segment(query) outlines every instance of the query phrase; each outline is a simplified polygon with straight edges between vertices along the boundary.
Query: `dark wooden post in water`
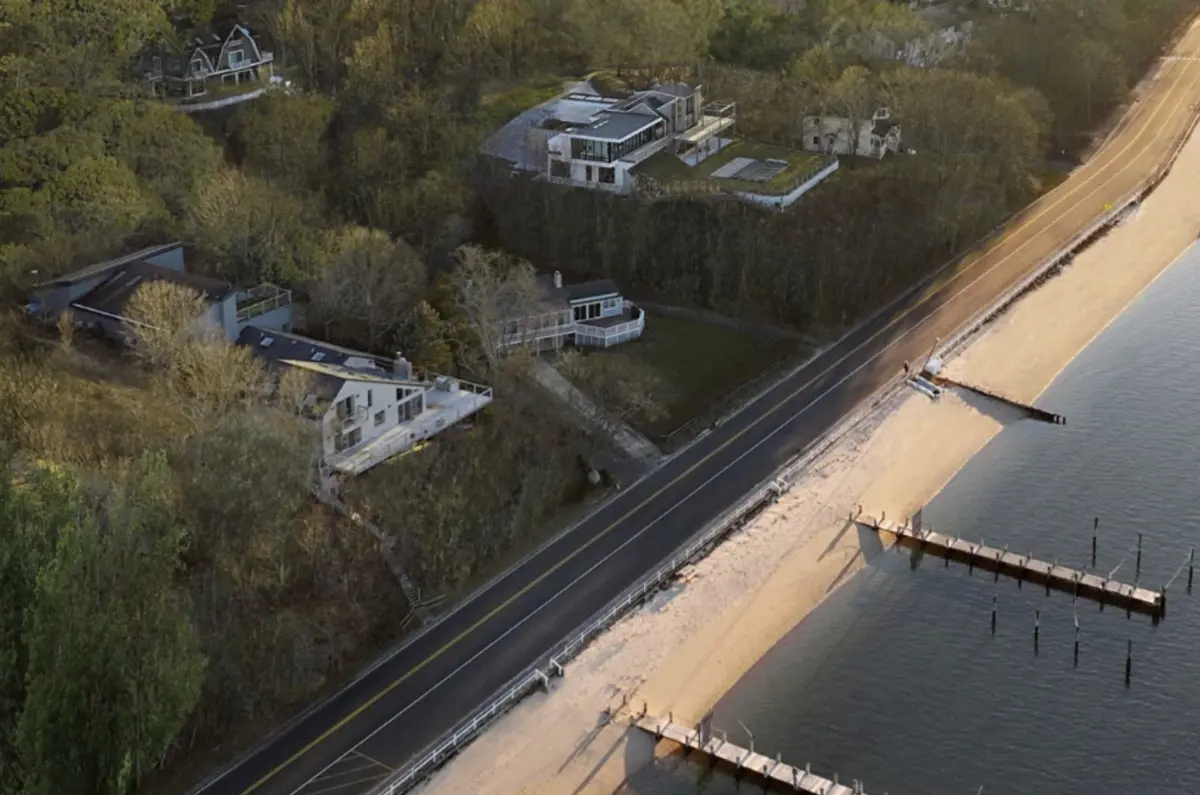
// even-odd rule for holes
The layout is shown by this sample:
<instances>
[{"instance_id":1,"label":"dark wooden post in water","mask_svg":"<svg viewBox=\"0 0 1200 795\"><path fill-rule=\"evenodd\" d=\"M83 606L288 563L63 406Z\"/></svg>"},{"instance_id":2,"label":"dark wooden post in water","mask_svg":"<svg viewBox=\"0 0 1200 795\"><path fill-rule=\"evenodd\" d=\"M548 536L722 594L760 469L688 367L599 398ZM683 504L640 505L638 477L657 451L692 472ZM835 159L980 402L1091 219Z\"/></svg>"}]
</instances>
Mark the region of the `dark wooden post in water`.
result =
<instances>
[{"instance_id":1,"label":"dark wooden post in water","mask_svg":"<svg viewBox=\"0 0 1200 795\"><path fill-rule=\"evenodd\" d=\"M1035 656L1038 652L1039 644L1040 622L1040 608L1035 611L1034 640L1034 644Z\"/></svg>"},{"instance_id":2,"label":"dark wooden post in water","mask_svg":"<svg viewBox=\"0 0 1200 795\"><path fill-rule=\"evenodd\" d=\"M1139 531L1138 536L1135 568L1135 584L1137 583L1140 577L1140 566L1142 554L1142 542L1143 534Z\"/></svg>"},{"instance_id":3,"label":"dark wooden post in water","mask_svg":"<svg viewBox=\"0 0 1200 795\"><path fill-rule=\"evenodd\" d=\"M1132 640L1130 639L1127 643L1127 656L1125 664L1125 683L1126 687L1130 687L1131 679L1132 653Z\"/></svg>"},{"instance_id":4,"label":"dark wooden post in water","mask_svg":"<svg viewBox=\"0 0 1200 795\"><path fill-rule=\"evenodd\" d=\"M1093 526L1092 549L1092 568L1095 568L1097 560L1097 544L1098 522L1098 517L1095 516Z\"/></svg>"},{"instance_id":5,"label":"dark wooden post in water","mask_svg":"<svg viewBox=\"0 0 1200 795\"><path fill-rule=\"evenodd\" d=\"M994 593L992 602L991 619L991 633L994 637L996 631L997 613L997 598Z\"/></svg>"},{"instance_id":6,"label":"dark wooden post in water","mask_svg":"<svg viewBox=\"0 0 1200 795\"><path fill-rule=\"evenodd\" d=\"M1080 640L1080 631L1078 617L1077 614L1074 618L1075 635L1074 646L1074 667L1078 667Z\"/></svg>"}]
</instances>

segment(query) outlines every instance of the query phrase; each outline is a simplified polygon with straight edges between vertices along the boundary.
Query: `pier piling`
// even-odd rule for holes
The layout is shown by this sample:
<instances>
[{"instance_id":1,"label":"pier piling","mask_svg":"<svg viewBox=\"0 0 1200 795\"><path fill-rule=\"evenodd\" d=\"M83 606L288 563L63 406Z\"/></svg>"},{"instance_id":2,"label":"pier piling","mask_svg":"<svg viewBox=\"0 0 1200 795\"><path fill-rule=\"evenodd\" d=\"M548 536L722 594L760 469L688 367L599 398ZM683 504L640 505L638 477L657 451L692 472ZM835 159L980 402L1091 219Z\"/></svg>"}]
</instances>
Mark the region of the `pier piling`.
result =
<instances>
[{"instance_id":1,"label":"pier piling","mask_svg":"<svg viewBox=\"0 0 1200 795\"><path fill-rule=\"evenodd\" d=\"M1192 590L1193 578L1195 548L1191 547L1189 554L1188 563L1188 571L1187 592L1190 594Z\"/></svg>"},{"instance_id":2,"label":"pier piling","mask_svg":"<svg viewBox=\"0 0 1200 795\"><path fill-rule=\"evenodd\" d=\"M1135 569L1135 584L1140 577L1140 567L1142 555L1142 541L1143 535L1140 531L1138 534Z\"/></svg>"},{"instance_id":3,"label":"pier piling","mask_svg":"<svg viewBox=\"0 0 1200 795\"><path fill-rule=\"evenodd\" d=\"M1035 655L1038 653L1040 628L1040 608L1035 611L1034 636L1034 645Z\"/></svg>"},{"instance_id":4,"label":"pier piling","mask_svg":"<svg viewBox=\"0 0 1200 795\"><path fill-rule=\"evenodd\" d=\"M996 631L997 615L997 596L993 594L991 616L991 633L994 637Z\"/></svg>"},{"instance_id":5,"label":"pier piling","mask_svg":"<svg viewBox=\"0 0 1200 795\"><path fill-rule=\"evenodd\" d=\"M1094 517L1092 541L1092 558L1091 562L1092 568L1096 568L1097 556L1097 544L1098 522L1098 517Z\"/></svg>"},{"instance_id":6,"label":"pier piling","mask_svg":"<svg viewBox=\"0 0 1200 795\"><path fill-rule=\"evenodd\" d=\"M1127 655L1125 663L1125 686L1129 688L1131 681L1132 655L1132 641L1131 639L1127 641Z\"/></svg>"},{"instance_id":7,"label":"pier piling","mask_svg":"<svg viewBox=\"0 0 1200 795\"><path fill-rule=\"evenodd\" d=\"M1074 656L1073 654L1074 667L1078 667L1080 640L1080 631L1078 617L1077 614L1074 618L1075 637L1074 642Z\"/></svg>"},{"instance_id":8,"label":"pier piling","mask_svg":"<svg viewBox=\"0 0 1200 795\"><path fill-rule=\"evenodd\" d=\"M1003 574L1017 579L1019 586L1027 579L1038 585L1072 594L1075 600L1084 597L1095 600L1102 610L1107 602L1129 611L1161 617L1165 607L1164 593L1159 589L1151 589L1112 579L1118 568L1105 575L1077 569L996 548L939 533L927 528L919 529L889 522L863 519L860 526L894 536L897 545L918 549L926 555L932 554L966 564L970 574L977 567L991 571L997 575Z\"/></svg>"}]
</instances>

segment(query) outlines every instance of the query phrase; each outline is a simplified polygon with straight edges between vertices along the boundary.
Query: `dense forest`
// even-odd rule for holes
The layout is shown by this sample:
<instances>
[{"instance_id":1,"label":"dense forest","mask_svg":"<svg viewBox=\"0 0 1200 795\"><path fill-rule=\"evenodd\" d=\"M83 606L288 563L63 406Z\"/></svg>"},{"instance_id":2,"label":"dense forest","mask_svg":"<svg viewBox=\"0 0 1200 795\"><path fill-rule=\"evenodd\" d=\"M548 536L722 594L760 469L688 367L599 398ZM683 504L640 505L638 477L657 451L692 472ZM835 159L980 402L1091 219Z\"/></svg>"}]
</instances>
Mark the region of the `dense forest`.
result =
<instances>
[{"instance_id":1,"label":"dense forest","mask_svg":"<svg viewBox=\"0 0 1200 795\"><path fill-rule=\"evenodd\" d=\"M451 592L530 539L579 486L576 459L594 443L522 385L522 368L478 343L489 322L482 290L528 283L528 264L612 277L672 301L831 330L859 316L986 231L1045 185L1048 161L1078 154L1196 0L1035 0L1029 12L1001 13L979 4L971 43L933 69L871 59L863 42L916 35L927 28L907 3L848 0L255 0L231 8L212 0L0 0L0 274L6 307L0 329L0 792L31 795L173 789L257 736L395 636L408 606L370 536L324 512L309 496L315 431L266 390L243 388L267 377L254 360L221 340L199 339L165 353L154 339L139 339L127 355L78 337L70 323L39 328L17 309L31 283L142 245L180 238L188 244L189 267L243 286L273 280L306 297L308 332L386 355L401 349L421 367L473 376L499 387L488 419L386 469L360 502L398 542L402 559L427 592ZM593 71L614 77L682 67L705 84L706 94L738 101L742 134L789 146L800 116L824 111L862 118L881 104L903 119L906 155L846 169L791 211L773 215L732 202L674 201L647 204L494 177L476 155L482 139L517 113ZM230 109L189 115L149 95L134 63L148 45L178 43L188 30L235 15L274 51L282 87Z\"/></svg>"}]
</instances>

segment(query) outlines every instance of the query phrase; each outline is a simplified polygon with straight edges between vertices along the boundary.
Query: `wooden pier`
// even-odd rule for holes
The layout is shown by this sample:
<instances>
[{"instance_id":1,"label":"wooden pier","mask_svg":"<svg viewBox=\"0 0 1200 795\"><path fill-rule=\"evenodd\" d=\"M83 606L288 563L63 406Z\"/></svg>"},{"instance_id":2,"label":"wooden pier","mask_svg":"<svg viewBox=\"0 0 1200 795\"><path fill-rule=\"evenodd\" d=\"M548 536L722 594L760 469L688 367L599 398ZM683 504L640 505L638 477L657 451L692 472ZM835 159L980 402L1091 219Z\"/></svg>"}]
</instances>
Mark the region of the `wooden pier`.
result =
<instances>
[{"instance_id":1,"label":"wooden pier","mask_svg":"<svg viewBox=\"0 0 1200 795\"><path fill-rule=\"evenodd\" d=\"M807 767L799 768L783 763L779 756L771 758L727 741L724 736L711 736L697 727L687 727L671 721L643 715L631 724L659 740L668 740L682 747L685 755L695 751L703 754L713 764L721 763L737 775L753 775L763 783L781 791L791 791L813 795L865 795L860 782L854 782L849 785L839 783L837 775L831 780L812 773Z\"/></svg>"},{"instance_id":2,"label":"wooden pier","mask_svg":"<svg viewBox=\"0 0 1200 795\"><path fill-rule=\"evenodd\" d=\"M1165 613L1166 589L1154 590L1116 581L1105 576L1035 559L1031 557L945 535L928 529L918 529L909 524L897 524L882 518L861 517L858 523L873 530L892 534L900 544L935 554L948 559L1042 585L1096 601L1151 615L1157 619Z\"/></svg>"},{"instance_id":3,"label":"wooden pier","mask_svg":"<svg viewBox=\"0 0 1200 795\"><path fill-rule=\"evenodd\" d=\"M946 377L928 373L924 373L924 377L934 384L941 387L954 387L970 391L992 400L1014 407L1033 419L1052 424L1066 425L1065 416L1028 404L1007 397L984 388L956 381Z\"/></svg>"}]
</instances>

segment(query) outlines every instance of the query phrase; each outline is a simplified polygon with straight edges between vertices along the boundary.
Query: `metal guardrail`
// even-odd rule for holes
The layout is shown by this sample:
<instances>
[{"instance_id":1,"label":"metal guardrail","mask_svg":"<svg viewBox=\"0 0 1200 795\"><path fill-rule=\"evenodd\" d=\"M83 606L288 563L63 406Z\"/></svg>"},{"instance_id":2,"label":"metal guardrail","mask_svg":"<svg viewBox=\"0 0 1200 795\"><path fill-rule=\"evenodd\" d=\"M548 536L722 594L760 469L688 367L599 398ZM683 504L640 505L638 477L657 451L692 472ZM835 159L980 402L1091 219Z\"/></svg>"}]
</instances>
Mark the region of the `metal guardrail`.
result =
<instances>
[{"instance_id":1,"label":"metal guardrail","mask_svg":"<svg viewBox=\"0 0 1200 795\"><path fill-rule=\"evenodd\" d=\"M761 490L713 523L695 540L663 566L634 586L546 659L547 673L539 662L510 682L486 705L457 727L453 733L416 761L400 771L397 777L372 791L374 795L397 795L410 789L452 757L494 720L509 710L537 687L548 687L549 679L563 674L563 665L585 648L590 641L672 579L678 571L752 518L784 490L782 486L773 485Z\"/></svg>"},{"instance_id":2,"label":"metal guardrail","mask_svg":"<svg viewBox=\"0 0 1200 795\"><path fill-rule=\"evenodd\" d=\"M636 583L599 612L568 640L501 688L492 699L460 724L429 750L371 791L371 795L400 795L421 782L454 756L492 722L504 714L538 687L548 688L550 678L563 675L565 663L576 656L594 639L672 580L681 569L705 556L726 537L740 529L791 488L800 471L840 440L867 414L876 409L901 390L902 382L898 378L879 389L827 434L785 464L745 499L709 523L704 530L666 563Z\"/></svg>"},{"instance_id":3,"label":"metal guardrail","mask_svg":"<svg viewBox=\"0 0 1200 795\"><path fill-rule=\"evenodd\" d=\"M799 471L840 439L867 414L878 408L903 388L903 380L898 378L884 385L826 435L786 464L746 499L711 522L702 533L665 564L633 586L590 621L554 653L545 658L546 672L539 661L499 690L497 695L428 751L373 790L370 795L401 795L433 773L496 719L514 706L538 686L547 687L551 676L562 676L564 664L580 652L588 643L673 578L680 569L706 554L721 540L738 529L790 489ZM1191 122L1169 158L1140 186L1117 203L1098 220L965 325L943 349L943 356L955 352L961 344L1072 252L1089 243L1094 236L1147 194L1165 177L1200 120L1198 115Z\"/></svg>"},{"instance_id":4,"label":"metal guardrail","mask_svg":"<svg viewBox=\"0 0 1200 795\"><path fill-rule=\"evenodd\" d=\"M947 357L956 353L981 329L1003 313L1053 271L1066 264L1067 260L1080 250L1087 247L1106 229L1110 227L1132 206L1139 203L1160 184L1172 167L1200 122L1200 109L1198 109L1169 156L1146 180L1101 214L1099 218L997 299L956 332L941 348L941 356Z\"/></svg>"}]
</instances>

